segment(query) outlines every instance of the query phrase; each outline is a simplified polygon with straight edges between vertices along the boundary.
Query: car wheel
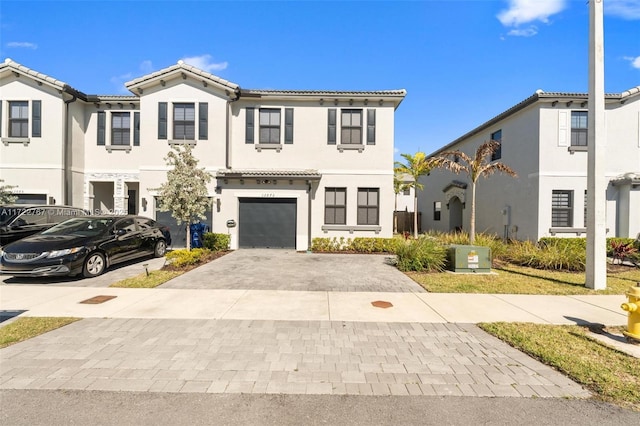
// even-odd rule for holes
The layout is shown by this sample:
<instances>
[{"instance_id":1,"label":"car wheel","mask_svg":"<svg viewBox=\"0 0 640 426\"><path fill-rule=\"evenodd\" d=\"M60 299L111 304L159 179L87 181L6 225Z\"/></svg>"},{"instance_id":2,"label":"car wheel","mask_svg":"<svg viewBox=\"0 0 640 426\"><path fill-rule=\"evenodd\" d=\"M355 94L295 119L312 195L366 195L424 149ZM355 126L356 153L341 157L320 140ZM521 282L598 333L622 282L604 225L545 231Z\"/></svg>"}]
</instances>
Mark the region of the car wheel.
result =
<instances>
[{"instance_id":1,"label":"car wheel","mask_svg":"<svg viewBox=\"0 0 640 426\"><path fill-rule=\"evenodd\" d=\"M157 257L163 257L166 253L166 244L164 240L158 240L155 245L154 252L154 256Z\"/></svg>"},{"instance_id":2,"label":"car wheel","mask_svg":"<svg viewBox=\"0 0 640 426\"><path fill-rule=\"evenodd\" d=\"M86 278L92 278L100 275L104 272L105 268L105 259L104 255L98 252L94 252L89 254L84 263L83 272L83 276Z\"/></svg>"}]
</instances>

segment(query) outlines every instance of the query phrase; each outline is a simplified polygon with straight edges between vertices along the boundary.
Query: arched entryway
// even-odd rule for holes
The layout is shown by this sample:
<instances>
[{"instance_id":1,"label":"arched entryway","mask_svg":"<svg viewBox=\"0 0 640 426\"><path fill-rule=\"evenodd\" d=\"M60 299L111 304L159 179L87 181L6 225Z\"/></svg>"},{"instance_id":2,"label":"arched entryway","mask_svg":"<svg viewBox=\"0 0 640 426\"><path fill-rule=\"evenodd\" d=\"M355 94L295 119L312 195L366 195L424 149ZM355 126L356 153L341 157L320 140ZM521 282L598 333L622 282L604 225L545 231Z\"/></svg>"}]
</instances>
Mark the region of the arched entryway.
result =
<instances>
[{"instance_id":1,"label":"arched entryway","mask_svg":"<svg viewBox=\"0 0 640 426\"><path fill-rule=\"evenodd\" d=\"M456 195L450 199L448 204L449 212L449 223L450 231L460 232L463 228L463 204L460 199Z\"/></svg>"}]
</instances>

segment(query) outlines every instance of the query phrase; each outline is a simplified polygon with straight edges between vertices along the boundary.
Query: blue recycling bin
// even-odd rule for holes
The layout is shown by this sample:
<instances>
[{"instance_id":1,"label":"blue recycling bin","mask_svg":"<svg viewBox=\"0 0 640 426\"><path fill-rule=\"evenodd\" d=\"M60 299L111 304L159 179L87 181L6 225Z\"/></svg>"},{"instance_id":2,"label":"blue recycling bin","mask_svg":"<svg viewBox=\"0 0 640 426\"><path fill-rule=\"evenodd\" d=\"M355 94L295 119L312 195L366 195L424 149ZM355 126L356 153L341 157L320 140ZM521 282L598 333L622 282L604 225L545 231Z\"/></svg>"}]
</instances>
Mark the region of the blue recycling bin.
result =
<instances>
[{"instance_id":1,"label":"blue recycling bin","mask_svg":"<svg viewBox=\"0 0 640 426\"><path fill-rule=\"evenodd\" d=\"M208 229L207 225L201 222L190 225L191 243L191 248L203 248L203 235Z\"/></svg>"}]
</instances>

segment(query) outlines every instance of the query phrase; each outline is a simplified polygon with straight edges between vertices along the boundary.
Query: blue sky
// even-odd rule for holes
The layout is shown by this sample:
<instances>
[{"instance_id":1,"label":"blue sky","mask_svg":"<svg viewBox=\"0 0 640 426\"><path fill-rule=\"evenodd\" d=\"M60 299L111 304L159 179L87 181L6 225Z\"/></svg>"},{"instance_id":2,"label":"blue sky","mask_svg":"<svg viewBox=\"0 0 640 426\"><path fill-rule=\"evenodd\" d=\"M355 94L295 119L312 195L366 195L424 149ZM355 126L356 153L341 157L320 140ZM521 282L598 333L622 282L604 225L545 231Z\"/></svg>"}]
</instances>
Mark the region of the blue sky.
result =
<instances>
[{"instance_id":1,"label":"blue sky","mask_svg":"<svg viewBox=\"0 0 640 426\"><path fill-rule=\"evenodd\" d=\"M588 29L589 13L587 0L314 1L20 1L2 0L0 11L0 59L8 58L61 80L88 94L127 94L122 83L176 63L180 59L249 89L383 90L404 88L409 93L396 112L396 154L434 151L541 89L546 91L587 92L588 77ZM605 90L615 94L640 85L640 0L605 0Z\"/></svg>"}]
</instances>

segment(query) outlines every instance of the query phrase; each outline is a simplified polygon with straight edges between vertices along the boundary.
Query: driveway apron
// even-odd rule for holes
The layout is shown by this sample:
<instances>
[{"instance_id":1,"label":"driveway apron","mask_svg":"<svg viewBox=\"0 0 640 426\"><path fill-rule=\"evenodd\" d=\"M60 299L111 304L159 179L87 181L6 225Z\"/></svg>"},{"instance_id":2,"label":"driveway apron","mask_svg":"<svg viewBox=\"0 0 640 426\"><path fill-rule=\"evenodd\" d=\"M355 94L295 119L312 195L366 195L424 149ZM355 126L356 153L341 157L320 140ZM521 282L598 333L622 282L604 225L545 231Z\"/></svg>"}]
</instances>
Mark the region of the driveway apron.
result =
<instances>
[{"instance_id":1,"label":"driveway apron","mask_svg":"<svg viewBox=\"0 0 640 426\"><path fill-rule=\"evenodd\" d=\"M390 264L393 256L385 255L337 254L320 254L302 253L286 250L260 249L243 249L228 254L214 261L193 270L163 285L163 288L270 290L352 292L382 292L421 293L425 290Z\"/></svg>"}]
</instances>

